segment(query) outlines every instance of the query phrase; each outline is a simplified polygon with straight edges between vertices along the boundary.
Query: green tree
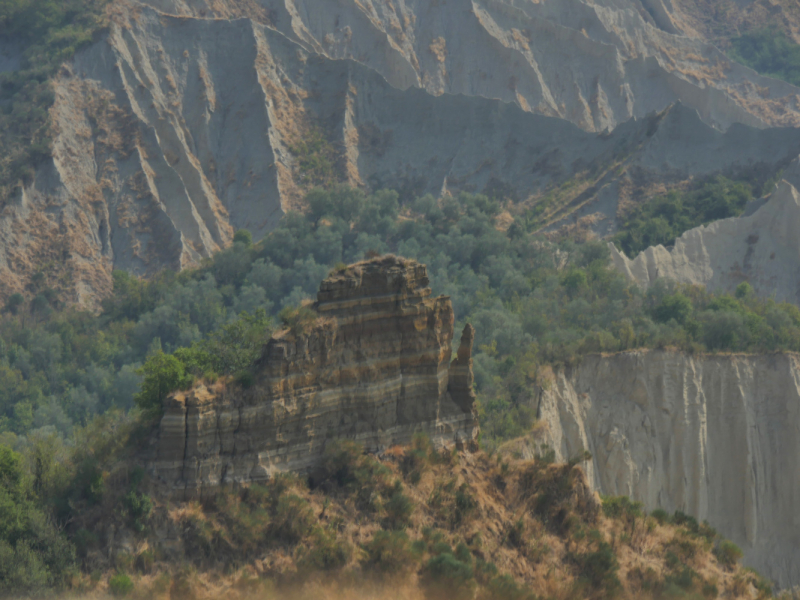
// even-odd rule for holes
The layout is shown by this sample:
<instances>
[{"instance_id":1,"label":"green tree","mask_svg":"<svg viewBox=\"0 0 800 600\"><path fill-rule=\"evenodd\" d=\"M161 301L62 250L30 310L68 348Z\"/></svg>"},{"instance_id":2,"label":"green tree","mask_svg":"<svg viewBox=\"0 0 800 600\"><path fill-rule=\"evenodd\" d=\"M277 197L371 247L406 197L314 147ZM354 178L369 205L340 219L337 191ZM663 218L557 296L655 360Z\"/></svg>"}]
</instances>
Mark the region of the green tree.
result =
<instances>
[{"instance_id":1,"label":"green tree","mask_svg":"<svg viewBox=\"0 0 800 600\"><path fill-rule=\"evenodd\" d=\"M187 374L183 363L174 356L158 351L150 356L142 367L137 371L143 378L141 390L134 398L137 405L147 417L155 417L161 414L163 401L170 392L186 387L191 384L191 376Z\"/></svg>"},{"instance_id":2,"label":"green tree","mask_svg":"<svg viewBox=\"0 0 800 600\"><path fill-rule=\"evenodd\" d=\"M751 184L740 181L733 181L719 175L718 177L698 182L694 188L686 191L673 190L662 196L656 197L644 203L631 212L619 232L612 240L631 258L652 245L669 245L684 232L694 227L716 220L736 216L742 213L748 201L753 198Z\"/></svg>"},{"instance_id":3,"label":"green tree","mask_svg":"<svg viewBox=\"0 0 800 600\"><path fill-rule=\"evenodd\" d=\"M74 548L56 529L48 516L37 504L24 468L22 456L5 446L0 445L0 594L36 592L48 587L61 585L68 571L74 562Z\"/></svg>"},{"instance_id":4,"label":"green tree","mask_svg":"<svg viewBox=\"0 0 800 600\"><path fill-rule=\"evenodd\" d=\"M663 323L666 323L673 319L680 324L685 324L693 309L691 300L683 294L679 292L668 296L665 296L654 310L653 315L656 320Z\"/></svg>"},{"instance_id":5,"label":"green tree","mask_svg":"<svg viewBox=\"0 0 800 600\"><path fill-rule=\"evenodd\" d=\"M13 293L8 299L3 310L5 312L9 312L14 315L16 315L21 307L24 305L25 300L23 295L19 293Z\"/></svg>"},{"instance_id":6,"label":"green tree","mask_svg":"<svg viewBox=\"0 0 800 600\"><path fill-rule=\"evenodd\" d=\"M271 320L263 309L259 309L252 315L243 311L236 320L211 333L207 338L194 344L190 347L177 350L173 355L182 362L189 373L200 375L212 373L220 375L231 375L249 369L259 356L271 333Z\"/></svg>"},{"instance_id":7,"label":"green tree","mask_svg":"<svg viewBox=\"0 0 800 600\"><path fill-rule=\"evenodd\" d=\"M760 29L731 40L731 48L729 55L735 60L749 67L762 74L781 79L795 85L800 85L800 46L787 37L785 33L778 30Z\"/></svg>"},{"instance_id":8,"label":"green tree","mask_svg":"<svg viewBox=\"0 0 800 600\"><path fill-rule=\"evenodd\" d=\"M233 243L239 243L243 244L246 248L250 248L253 245L252 234L249 230L245 229L240 229L235 232L233 239Z\"/></svg>"},{"instance_id":9,"label":"green tree","mask_svg":"<svg viewBox=\"0 0 800 600\"><path fill-rule=\"evenodd\" d=\"M746 299L750 297L754 294L754 290L752 286L747 282L741 282L737 287L735 291L735 297L741 300Z\"/></svg>"}]
</instances>

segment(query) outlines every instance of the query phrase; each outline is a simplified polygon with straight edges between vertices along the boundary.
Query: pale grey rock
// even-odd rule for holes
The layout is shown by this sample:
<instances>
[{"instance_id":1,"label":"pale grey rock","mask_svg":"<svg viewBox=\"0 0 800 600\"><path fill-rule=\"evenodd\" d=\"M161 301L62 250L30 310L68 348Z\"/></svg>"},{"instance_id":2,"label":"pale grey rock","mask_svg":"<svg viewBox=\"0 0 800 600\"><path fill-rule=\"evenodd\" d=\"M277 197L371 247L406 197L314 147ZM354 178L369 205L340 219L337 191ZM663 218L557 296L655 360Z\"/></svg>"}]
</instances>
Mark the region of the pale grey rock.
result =
<instances>
[{"instance_id":1,"label":"pale grey rock","mask_svg":"<svg viewBox=\"0 0 800 600\"><path fill-rule=\"evenodd\" d=\"M800 499L800 358L796 354L748 355L688 355L676 352L654 350L585 357L580 366L558 373L538 398L538 416L544 424L539 440L550 445L562 461L589 449L594 458L584 465L591 485L602 494L627 495L643 503L648 511L659 507L671 512L679 509L709 523L744 549L744 562L784 587L800 584L800 519L796 510Z\"/></svg>"},{"instance_id":2,"label":"pale grey rock","mask_svg":"<svg viewBox=\"0 0 800 600\"><path fill-rule=\"evenodd\" d=\"M755 126L800 125L797 87L763 76L730 61L710 42L689 36L671 1L607 0L449 0L262 0L261 10L236 8L236 2L211 2L207 0L145 0L163 12L203 18L248 14L261 19L312 51L332 58L357 60L380 73L396 88L420 87L435 95L446 93L493 98L517 104L524 109L566 119L589 131L602 131L680 101L697 110L708 124L724 129L736 122Z\"/></svg>"},{"instance_id":3,"label":"pale grey rock","mask_svg":"<svg viewBox=\"0 0 800 600\"><path fill-rule=\"evenodd\" d=\"M106 38L84 49L60 72L55 87L53 160L39 167L34 183L10 201L0 215L0 299L24 288L38 265L51 261L69 271L74 301L90 308L110 292L113 268L147 276L163 268L185 268L229 245L235 228L249 228L257 240L271 230L286 211L301 208L306 183L293 149L313 127L322 128L340 155L339 170L347 184L398 188L407 198L419 194L487 190L498 184L522 201L590 172L602 175L542 226L551 229L594 214L593 230L602 236L615 230L621 192L618 172L630 167L659 182L717 173L738 173L760 166L770 171L800 152L800 139L793 129L755 129L781 120L765 118L745 91L725 92L739 80L759 91L762 104L779 97L785 100L781 114L791 118L790 88L735 66L723 66L718 52L698 41L663 32L631 2L458 2L445 5L425 0L404 3L269 1L258 3L153 0L153 6L131 3L121 10ZM694 82L690 62L706 75ZM655 115L675 99L683 102Z\"/></svg>"},{"instance_id":4,"label":"pale grey rock","mask_svg":"<svg viewBox=\"0 0 800 600\"><path fill-rule=\"evenodd\" d=\"M751 206L742 217L725 219L687 231L668 249L661 245L648 248L632 260L609 243L613 265L630 280L646 286L661 278L681 283L705 285L709 290L731 292L742 282L748 281L759 295L800 305L800 238L797 233L800 229L800 194L796 185L800 184L800 160L795 160L785 173L783 179L769 197Z\"/></svg>"}]
</instances>

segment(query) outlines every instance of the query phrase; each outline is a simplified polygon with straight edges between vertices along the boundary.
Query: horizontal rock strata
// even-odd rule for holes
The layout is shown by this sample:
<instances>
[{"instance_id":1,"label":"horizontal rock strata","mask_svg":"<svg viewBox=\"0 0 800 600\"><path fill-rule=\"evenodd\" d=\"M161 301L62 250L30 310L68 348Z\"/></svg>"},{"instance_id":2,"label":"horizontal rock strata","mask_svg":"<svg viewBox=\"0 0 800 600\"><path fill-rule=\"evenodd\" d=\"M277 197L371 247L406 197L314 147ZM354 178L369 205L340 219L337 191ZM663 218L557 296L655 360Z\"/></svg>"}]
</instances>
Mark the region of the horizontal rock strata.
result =
<instances>
[{"instance_id":1,"label":"horizontal rock strata","mask_svg":"<svg viewBox=\"0 0 800 600\"><path fill-rule=\"evenodd\" d=\"M783 587L800 584L800 518L796 515L800 499L800 356L793 354L751 355L691 355L667 351L634 351L614 355L586 357L579 366L556 375L539 400L539 416L545 425L541 440L555 449L557 459L568 459L588 448L594 458L585 466L593 487L603 494L628 495L644 503L648 510L660 507L670 512L679 509L709 523L744 549L744 562Z\"/></svg>"},{"instance_id":2,"label":"horizontal rock strata","mask_svg":"<svg viewBox=\"0 0 800 600\"><path fill-rule=\"evenodd\" d=\"M327 444L339 438L354 439L373 452L410 441L415 432L426 432L437 446L472 440L477 434L471 366L472 327L467 325L456 359L451 363L454 316L449 297L430 298L426 266L393 256L359 263L328 277L320 288L312 322L280 331L269 340L256 370L256 383L245 391L200 385L188 392L177 393L168 398L158 434L157 451L148 468L172 498L200 497L222 484L239 484L262 481L281 471L307 471L313 468Z\"/></svg>"}]
</instances>

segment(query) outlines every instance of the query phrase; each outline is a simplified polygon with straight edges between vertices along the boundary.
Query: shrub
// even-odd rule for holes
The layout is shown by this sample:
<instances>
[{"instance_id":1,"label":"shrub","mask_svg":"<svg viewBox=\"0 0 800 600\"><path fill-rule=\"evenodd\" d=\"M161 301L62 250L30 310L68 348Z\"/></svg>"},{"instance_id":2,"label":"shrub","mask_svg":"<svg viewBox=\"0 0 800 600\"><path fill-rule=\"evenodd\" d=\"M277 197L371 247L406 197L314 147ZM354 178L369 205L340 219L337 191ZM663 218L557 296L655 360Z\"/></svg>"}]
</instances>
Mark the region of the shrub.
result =
<instances>
[{"instance_id":1,"label":"shrub","mask_svg":"<svg viewBox=\"0 0 800 600\"><path fill-rule=\"evenodd\" d=\"M19 293L14 293L8 298L2 312L8 312L14 315L16 315L19 310L24 304L25 300L23 295Z\"/></svg>"},{"instance_id":2,"label":"shrub","mask_svg":"<svg viewBox=\"0 0 800 600\"><path fill-rule=\"evenodd\" d=\"M628 521L632 519L638 518L643 516L642 503L631 501L629 497L625 496L607 496L602 498L602 503L603 511L607 517Z\"/></svg>"},{"instance_id":3,"label":"shrub","mask_svg":"<svg viewBox=\"0 0 800 600\"><path fill-rule=\"evenodd\" d=\"M528 598L536 598L533 594L523 586L519 585L510 575L506 574L496 577L491 580L488 587L488 597L492 600L520 600Z\"/></svg>"},{"instance_id":4,"label":"shrub","mask_svg":"<svg viewBox=\"0 0 800 600\"><path fill-rule=\"evenodd\" d=\"M684 590L689 590L693 587L695 579L698 578L698 574L690 567L685 565L674 574L669 576L668 576L666 581L679 587Z\"/></svg>"},{"instance_id":5,"label":"shrub","mask_svg":"<svg viewBox=\"0 0 800 600\"><path fill-rule=\"evenodd\" d=\"M93 532L84 528L80 528L72 538L73 542L75 545L78 558L85 559L90 551L99 547L99 537Z\"/></svg>"},{"instance_id":6,"label":"shrub","mask_svg":"<svg viewBox=\"0 0 800 600\"><path fill-rule=\"evenodd\" d=\"M432 458L435 460L437 454L428 436L423 433L419 432L414 435L410 447L406 449L401 462L401 468L403 472L410 480L414 484L418 483L421 478L422 473L428 468Z\"/></svg>"},{"instance_id":7,"label":"shrub","mask_svg":"<svg viewBox=\"0 0 800 600\"><path fill-rule=\"evenodd\" d=\"M194 574L191 568L183 568L173 579L170 586L169 593L170 600L193 600L198 596L195 592L193 582Z\"/></svg>"},{"instance_id":8,"label":"shrub","mask_svg":"<svg viewBox=\"0 0 800 600\"><path fill-rule=\"evenodd\" d=\"M147 495L138 493L134 491L131 491L124 496L122 500L125 512L127 513L129 525L136 531L141 532L145 530L147 518L149 517L153 507L152 501Z\"/></svg>"},{"instance_id":9,"label":"shrub","mask_svg":"<svg viewBox=\"0 0 800 600\"><path fill-rule=\"evenodd\" d=\"M337 539L336 535L332 532L318 529L313 535L309 549L303 554L299 564L300 568L309 571L328 571L341 568L348 562L352 554L352 550L346 542Z\"/></svg>"},{"instance_id":10,"label":"shrub","mask_svg":"<svg viewBox=\"0 0 800 600\"><path fill-rule=\"evenodd\" d=\"M316 518L308 502L296 495L284 495L278 500L274 518L271 524L271 532L277 539L290 544L295 544L308 535L313 529L316 522Z\"/></svg>"},{"instance_id":11,"label":"shrub","mask_svg":"<svg viewBox=\"0 0 800 600\"><path fill-rule=\"evenodd\" d=\"M649 515L654 518L659 524L663 525L671 522L671 518L669 514L664 510L660 508L653 510Z\"/></svg>"},{"instance_id":12,"label":"shrub","mask_svg":"<svg viewBox=\"0 0 800 600\"><path fill-rule=\"evenodd\" d=\"M437 594L446 594L446 597L458 600L471 598L475 587L474 573L471 565L459 560L452 554L448 552L444 552L429 559L424 567L421 580L430 593Z\"/></svg>"},{"instance_id":13,"label":"shrub","mask_svg":"<svg viewBox=\"0 0 800 600\"><path fill-rule=\"evenodd\" d=\"M675 525L684 526L692 533L698 533L700 526L696 518L679 510L676 510L672 517L672 521Z\"/></svg>"},{"instance_id":14,"label":"shrub","mask_svg":"<svg viewBox=\"0 0 800 600\"><path fill-rule=\"evenodd\" d=\"M323 481L329 481L340 487L358 486L362 483L366 483L365 479L368 475L364 466L364 450L362 446L350 440L336 440L325 447L320 465Z\"/></svg>"},{"instance_id":15,"label":"shrub","mask_svg":"<svg viewBox=\"0 0 800 600\"><path fill-rule=\"evenodd\" d=\"M746 281L739 284L736 288L735 292L735 296L737 299L744 300L750 298L754 293L754 288Z\"/></svg>"},{"instance_id":16,"label":"shrub","mask_svg":"<svg viewBox=\"0 0 800 600\"><path fill-rule=\"evenodd\" d=\"M252 234L249 230L245 229L240 229L235 232L233 239L233 243L241 243L247 248L251 247L253 242L252 238Z\"/></svg>"},{"instance_id":17,"label":"shrub","mask_svg":"<svg viewBox=\"0 0 800 600\"><path fill-rule=\"evenodd\" d=\"M580 577L586 579L595 589L602 589L612 595L621 585L617 576L619 565L615 554L610 544L604 541L598 541L594 550L578 554L573 554L572 558L578 567Z\"/></svg>"},{"instance_id":18,"label":"shrub","mask_svg":"<svg viewBox=\"0 0 800 600\"><path fill-rule=\"evenodd\" d=\"M656 321L664 323L674 320L678 323L683 325L691 314L693 310L693 306L691 300L682 293L678 292L664 297L659 304L653 311L653 316Z\"/></svg>"},{"instance_id":19,"label":"shrub","mask_svg":"<svg viewBox=\"0 0 800 600\"><path fill-rule=\"evenodd\" d=\"M665 195L654 198L640 205L630 214L618 233L613 239L614 243L631 257L651 246L660 245L669 245L684 232L694 227L716 220L739 215L753 195L752 189L749 183L733 181L721 176L699 182L692 190L684 191L673 190Z\"/></svg>"},{"instance_id":20,"label":"shrub","mask_svg":"<svg viewBox=\"0 0 800 600\"><path fill-rule=\"evenodd\" d=\"M727 540L723 540L714 548L713 552L719 563L729 569L733 568L743 556L742 550L733 542Z\"/></svg>"},{"instance_id":21,"label":"shrub","mask_svg":"<svg viewBox=\"0 0 800 600\"><path fill-rule=\"evenodd\" d=\"M319 316L314 310L307 306L302 305L297 307L288 306L280 311L279 317L283 325L290 330L293 335L301 335L309 332L317 320Z\"/></svg>"},{"instance_id":22,"label":"shrub","mask_svg":"<svg viewBox=\"0 0 800 600\"><path fill-rule=\"evenodd\" d=\"M238 493L223 490L214 501L214 507L226 533L226 541L233 547L229 548L247 556L253 553L269 540L271 521L270 510L277 508L278 498L272 495L271 490L257 486L251 486Z\"/></svg>"},{"instance_id":23,"label":"shrub","mask_svg":"<svg viewBox=\"0 0 800 600\"><path fill-rule=\"evenodd\" d=\"M390 484L390 470L373 457L365 454L362 446L350 440L338 440L326 446L320 465L320 486L329 488L334 486L356 496L359 506L373 510L378 510L382 504L382 496L393 494L398 483ZM399 505L392 510L400 509Z\"/></svg>"},{"instance_id":24,"label":"shrub","mask_svg":"<svg viewBox=\"0 0 800 600\"><path fill-rule=\"evenodd\" d=\"M465 482L460 485L456 491L454 500L455 502L456 513L455 518L456 523L462 522L477 509L477 502L474 496L470 493L468 484Z\"/></svg>"},{"instance_id":25,"label":"shrub","mask_svg":"<svg viewBox=\"0 0 800 600\"><path fill-rule=\"evenodd\" d=\"M387 573L395 573L408 571L415 565L419 555L413 550L407 534L402 531L389 531L381 530L376 533L373 538L366 546L367 558L366 565L370 568Z\"/></svg>"},{"instance_id":26,"label":"shrub","mask_svg":"<svg viewBox=\"0 0 800 600\"><path fill-rule=\"evenodd\" d=\"M110 578L109 583L109 588L112 594L116 597L124 597L134 590L134 585L129 576L123 573L118 573Z\"/></svg>"},{"instance_id":27,"label":"shrub","mask_svg":"<svg viewBox=\"0 0 800 600\"><path fill-rule=\"evenodd\" d=\"M795 85L800 85L800 46L791 40L784 32L779 30L761 29L732 39L730 55L733 59L753 69L762 74L778 78Z\"/></svg>"},{"instance_id":28,"label":"shrub","mask_svg":"<svg viewBox=\"0 0 800 600\"><path fill-rule=\"evenodd\" d=\"M477 582L484 585L488 584L498 573L498 570L495 564L491 562L487 562L481 559L477 559L475 562L474 571L474 575Z\"/></svg>"},{"instance_id":29,"label":"shrub","mask_svg":"<svg viewBox=\"0 0 800 600\"><path fill-rule=\"evenodd\" d=\"M337 178L335 166L337 159L336 151L321 128L315 126L310 129L302 140L289 148L291 153L296 157L299 172L303 180L312 185L330 185L335 183Z\"/></svg>"},{"instance_id":30,"label":"shrub","mask_svg":"<svg viewBox=\"0 0 800 600\"><path fill-rule=\"evenodd\" d=\"M524 519L520 519L513 523L509 528L506 538L509 543L514 547L519 548L524 548L527 544Z\"/></svg>"},{"instance_id":31,"label":"shrub","mask_svg":"<svg viewBox=\"0 0 800 600\"><path fill-rule=\"evenodd\" d=\"M385 514L384 523L386 527L393 529L400 529L404 528L409 524L410 518L413 513L415 507L412 501L403 491L402 484L397 480L388 500L384 505Z\"/></svg>"},{"instance_id":32,"label":"shrub","mask_svg":"<svg viewBox=\"0 0 800 600\"><path fill-rule=\"evenodd\" d=\"M17 595L22 592L37 592L47 587L60 586L74 563L75 549L59 532L52 522L49 514L35 501L28 477L23 467L22 456L5 446L0 445L0 595Z\"/></svg>"},{"instance_id":33,"label":"shrub","mask_svg":"<svg viewBox=\"0 0 800 600\"><path fill-rule=\"evenodd\" d=\"M136 556L135 565L138 571L143 574L150 574L155 563L155 553L149 549L141 552Z\"/></svg>"},{"instance_id":34,"label":"shrub","mask_svg":"<svg viewBox=\"0 0 800 600\"><path fill-rule=\"evenodd\" d=\"M703 583L701 592L705 598L712 600L718 597L719 593L719 589L714 581L707 581Z\"/></svg>"}]
</instances>

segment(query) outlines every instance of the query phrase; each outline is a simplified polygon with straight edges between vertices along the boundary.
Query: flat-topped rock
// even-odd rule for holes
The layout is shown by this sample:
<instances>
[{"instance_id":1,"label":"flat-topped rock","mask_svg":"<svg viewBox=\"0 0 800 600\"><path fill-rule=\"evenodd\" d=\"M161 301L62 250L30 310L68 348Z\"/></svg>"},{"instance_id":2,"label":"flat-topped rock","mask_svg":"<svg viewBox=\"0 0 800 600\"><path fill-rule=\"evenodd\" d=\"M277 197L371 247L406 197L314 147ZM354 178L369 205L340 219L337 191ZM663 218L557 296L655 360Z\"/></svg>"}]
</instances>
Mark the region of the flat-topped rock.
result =
<instances>
[{"instance_id":1,"label":"flat-topped rock","mask_svg":"<svg viewBox=\"0 0 800 600\"><path fill-rule=\"evenodd\" d=\"M389 256L361 262L334 273L321 284L317 303L311 306L317 319L293 330L283 329L266 342L262 358L255 367L255 383L246 390L223 382L173 394L165 401L155 456L149 461L148 470L171 498L201 497L223 484L243 484L267 479L277 472L312 470L328 442L342 438L357 440L372 452L409 442L416 432L426 432L436 445L443 446L474 439L478 432L472 387L471 352L474 330L467 324L456 358L451 362L454 317L450 298L443 296L432 298L425 266L415 261Z\"/></svg>"}]
</instances>

